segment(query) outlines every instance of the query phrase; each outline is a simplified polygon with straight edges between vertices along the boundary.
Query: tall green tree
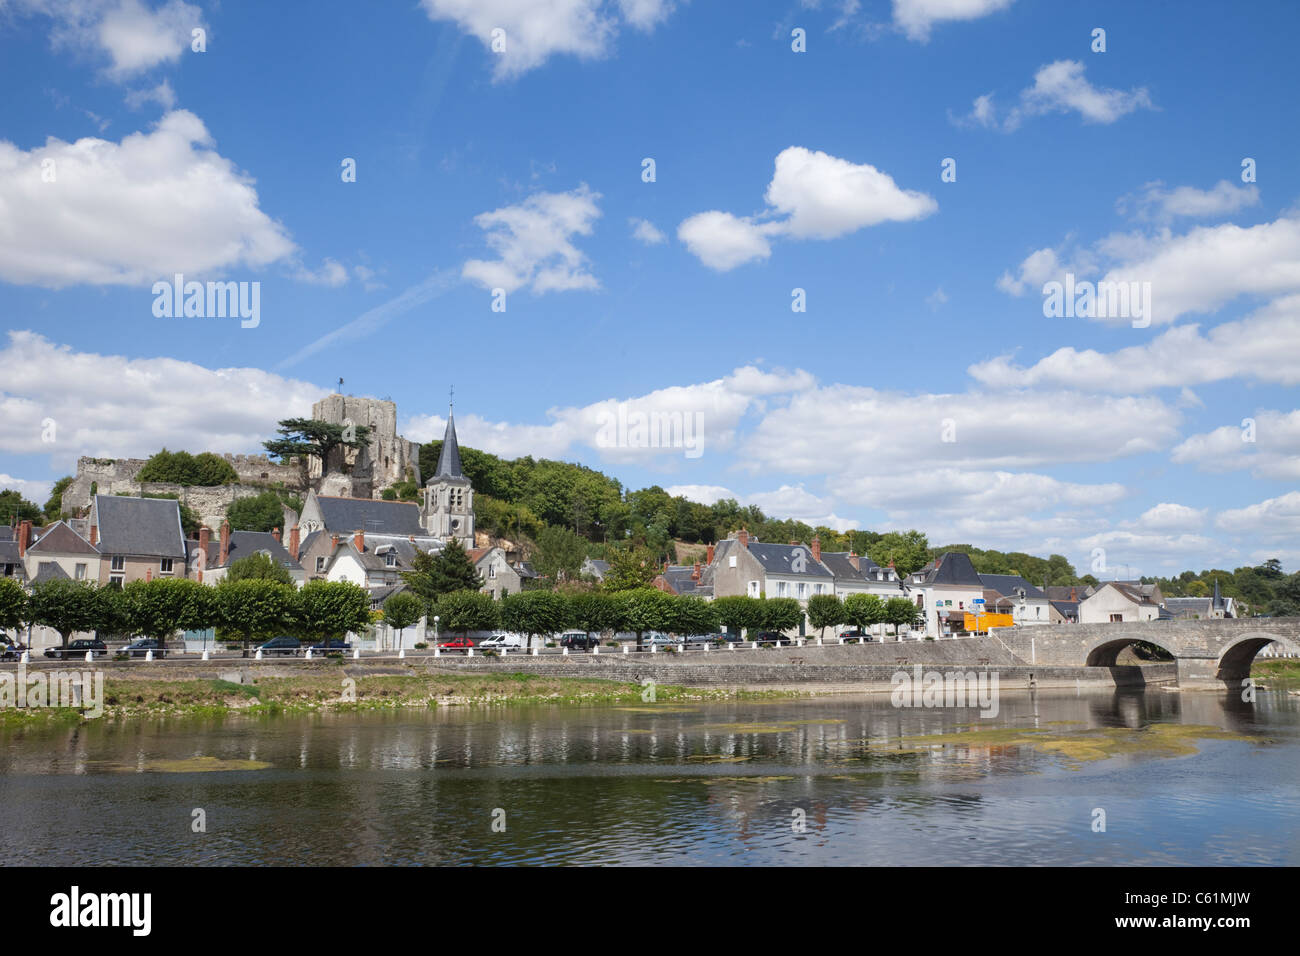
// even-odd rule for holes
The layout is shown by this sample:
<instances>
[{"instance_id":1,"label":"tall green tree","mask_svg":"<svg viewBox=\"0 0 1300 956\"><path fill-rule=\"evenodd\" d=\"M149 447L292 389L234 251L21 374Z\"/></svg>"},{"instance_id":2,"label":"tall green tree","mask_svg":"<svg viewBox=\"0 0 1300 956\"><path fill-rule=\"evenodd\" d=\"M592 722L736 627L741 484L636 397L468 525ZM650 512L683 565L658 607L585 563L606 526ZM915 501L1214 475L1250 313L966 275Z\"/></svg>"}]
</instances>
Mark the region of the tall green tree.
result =
<instances>
[{"instance_id":1,"label":"tall green tree","mask_svg":"<svg viewBox=\"0 0 1300 956\"><path fill-rule=\"evenodd\" d=\"M798 628L803 619L803 609L795 598L768 598L763 603L763 628L770 631L785 632Z\"/></svg>"},{"instance_id":2,"label":"tall green tree","mask_svg":"<svg viewBox=\"0 0 1300 956\"><path fill-rule=\"evenodd\" d=\"M761 629L764 625L764 610L760 599L744 596L729 596L718 598L713 602L721 624L726 627L729 634L744 636L744 632Z\"/></svg>"},{"instance_id":3,"label":"tall green tree","mask_svg":"<svg viewBox=\"0 0 1300 956\"><path fill-rule=\"evenodd\" d=\"M649 585L659 573L660 567L648 549L639 547L612 549L608 556L609 568L604 577L602 586L605 591L614 592L643 588Z\"/></svg>"},{"instance_id":4,"label":"tall green tree","mask_svg":"<svg viewBox=\"0 0 1300 956\"><path fill-rule=\"evenodd\" d=\"M27 520L38 522L42 520L43 512L33 503L25 499L19 491L8 489L0 492L0 524L13 525L20 521Z\"/></svg>"},{"instance_id":5,"label":"tall green tree","mask_svg":"<svg viewBox=\"0 0 1300 956\"><path fill-rule=\"evenodd\" d=\"M644 634L649 631L670 631L676 622L675 617L674 597L654 588L643 587L618 592L613 595L614 606L617 610L617 630L635 633L638 650L644 646Z\"/></svg>"},{"instance_id":6,"label":"tall green tree","mask_svg":"<svg viewBox=\"0 0 1300 956\"><path fill-rule=\"evenodd\" d=\"M929 560L928 538L921 532L914 529L904 532L889 532L881 536L879 540L870 546L867 554L878 564L885 567L892 561L900 577L904 577L924 566Z\"/></svg>"},{"instance_id":7,"label":"tall green tree","mask_svg":"<svg viewBox=\"0 0 1300 956\"><path fill-rule=\"evenodd\" d=\"M283 504L280 497L276 492L268 490L253 496L236 499L227 507L226 518L232 530L263 532L269 532L284 525Z\"/></svg>"},{"instance_id":8,"label":"tall green tree","mask_svg":"<svg viewBox=\"0 0 1300 956\"><path fill-rule=\"evenodd\" d=\"M53 487L50 496L44 506L44 515L47 521L57 521L62 515L62 495L74 480L72 476L64 476L57 481Z\"/></svg>"},{"instance_id":9,"label":"tall green tree","mask_svg":"<svg viewBox=\"0 0 1300 956\"><path fill-rule=\"evenodd\" d=\"M27 594L18 581L11 577L0 578L0 628L7 630L16 630L28 620L28 605Z\"/></svg>"},{"instance_id":10,"label":"tall green tree","mask_svg":"<svg viewBox=\"0 0 1300 956\"><path fill-rule=\"evenodd\" d=\"M670 621L668 630L673 633L685 636L714 634L719 626L718 614L712 603L701 598L690 596L671 597L669 617Z\"/></svg>"},{"instance_id":11,"label":"tall green tree","mask_svg":"<svg viewBox=\"0 0 1300 956\"><path fill-rule=\"evenodd\" d=\"M483 580L458 539L451 539L436 556L418 550L412 562L412 570L401 573L409 590L423 600L427 608L431 608L441 595L463 590L479 590L483 585Z\"/></svg>"},{"instance_id":12,"label":"tall green tree","mask_svg":"<svg viewBox=\"0 0 1300 956\"><path fill-rule=\"evenodd\" d=\"M351 426L353 434L347 435L347 426L315 419L293 418L279 421L277 430L281 437L264 442L264 446L271 455L283 461L296 457L315 456L325 463L334 449L341 447L360 448L369 442L370 427L363 425Z\"/></svg>"},{"instance_id":13,"label":"tall green tree","mask_svg":"<svg viewBox=\"0 0 1300 956\"><path fill-rule=\"evenodd\" d=\"M532 564L539 574L552 580L576 577L586 556L587 546L586 540L567 528L556 525L544 527L536 539L536 548L532 556Z\"/></svg>"},{"instance_id":14,"label":"tall green tree","mask_svg":"<svg viewBox=\"0 0 1300 956\"><path fill-rule=\"evenodd\" d=\"M209 452L192 455L187 451L171 452L164 448L150 458L137 474L136 479L141 482L154 482L178 484L186 486L214 486L238 482L238 476L231 464L222 457Z\"/></svg>"},{"instance_id":15,"label":"tall green tree","mask_svg":"<svg viewBox=\"0 0 1300 956\"><path fill-rule=\"evenodd\" d=\"M861 593L847 595L843 602L845 622L851 624L854 628L869 632L874 625L885 622L885 603L878 595Z\"/></svg>"},{"instance_id":16,"label":"tall green tree","mask_svg":"<svg viewBox=\"0 0 1300 956\"><path fill-rule=\"evenodd\" d=\"M161 641L167 641L191 616L195 589L207 589L193 580L174 578L160 578L148 581L138 580L127 584L121 592L130 632Z\"/></svg>"},{"instance_id":17,"label":"tall green tree","mask_svg":"<svg viewBox=\"0 0 1300 956\"><path fill-rule=\"evenodd\" d=\"M295 582L289 570L264 553L257 552L232 562L223 580L237 581L250 579L274 581L291 586Z\"/></svg>"},{"instance_id":18,"label":"tall green tree","mask_svg":"<svg viewBox=\"0 0 1300 956\"><path fill-rule=\"evenodd\" d=\"M923 613L910 599L902 597L894 597L885 602L884 609L884 618L886 622L893 625L895 637L899 632L899 628L904 625L915 626Z\"/></svg>"}]
</instances>

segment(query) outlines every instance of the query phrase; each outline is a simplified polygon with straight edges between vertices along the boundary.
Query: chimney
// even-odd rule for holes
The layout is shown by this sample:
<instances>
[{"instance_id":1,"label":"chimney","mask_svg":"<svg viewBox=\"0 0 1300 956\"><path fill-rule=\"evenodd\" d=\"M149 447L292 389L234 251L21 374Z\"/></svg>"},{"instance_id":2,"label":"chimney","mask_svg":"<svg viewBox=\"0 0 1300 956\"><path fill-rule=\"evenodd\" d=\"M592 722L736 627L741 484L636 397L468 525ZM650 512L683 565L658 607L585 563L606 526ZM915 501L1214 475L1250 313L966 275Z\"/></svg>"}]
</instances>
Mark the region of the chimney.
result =
<instances>
[{"instance_id":1,"label":"chimney","mask_svg":"<svg viewBox=\"0 0 1300 956\"><path fill-rule=\"evenodd\" d=\"M860 557L855 552L851 550L848 559L854 569L860 571Z\"/></svg>"},{"instance_id":2,"label":"chimney","mask_svg":"<svg viewBox=\"0 0 1300 956\"><path fill-rule=\"evenodd\" d=\"M225 567L228 562L230 542L230 535L231 531L228 520L223 520L222 525L220 527L220 539L218 567Z\"/></svg>"},{"instance_id":3,"label":"chimney","mask_svg":"<svg viewBox=\"0 0 1300 956\"><path fill-rule=\"evenodd\" d=\"M1070 599L1072 601L1077 601L1077 590L1075 586L1071 586L1071 590Z\"/></svg>"},{"instance_id":4,"label":"chimney","mask_svg":"<svg viewBox=\"0 0 1300 956\"><path fill-rule=\"evenodd\" d=\"M202 526L199 530L199 549L203 556L204 561L206 561L208 548L210 543L211 530L206 526Z\"/></svg>"},{"instance_id":5,"label":"chimney","mask_svg":"<svg viewBox=\"0 0 1300 956\"><path fill-rule=\"evenodd\" d=\"M281 529L278 527L274 527L272 533L273 538L277 543L281 542Z\"/></svg>"},{"instance_id":6,"label":"chimney","mask_svg":"<svg viewBox=\"0 0 1300 956\"><path fill-rule=\"evenodd\" d=\"M364 530L358 530L354 532L353 544L358 552L364 552L365 548Z\"/></svg>"},{"instance_id":7,"label":"chimney","mask_svg":"<svg viewBox=\"0 0 1300 956\"><path fill-rule=\"evenodd\" d=\"M695 561L692 576L693 581L699 582L701 577L701 565L699 561Z\"/></svg>"},{"instance_id":8,"label":"chimney","mask_svg":"<svg viewBox=\"0 0 1300 956\"><path fill-rule=\"evenodd\" d=\"M800 542L794 539L790 539L789 544L792 546L797 546L801 543Z\"/></svg>"},{"instance_id":9,"label":"chimney","mask_svg":"<svg viewBox=\"0 0 1300 956\"><path fill-rule=\"evenodd\" d=\"M152 568L147 568L146 571L145 582L151 582L153 575Z\"/></svg>"},{"instance_id":10,"label":"chimney","mask_svg":"<svg viewBox=\"0 0 1300 956\"><path fill-rule=\"evenodd\" d=\"M814 536L811 543L811 549L814 561L820 562L821 554L821 548L819 536Z\"/></svg>"},{"instance_id":11,"label":"chimney","mask_svg":"<svg viewBox=\"0 0 1300 956\"><path fill-rule=\"evenodd\" d=\"M747 529L743 528L737 533L737 539L741 547L747 549L749 542L749 535Z\"/></svg>"},{"instance_id":12,"label":"chimney","mask_svg":"<svg viewBox=\"0 0 1300 956\"><path fill-rule=\"evenodd\" d=\"M97 525L91 525L89 542L92 547L97 545L98 538L97 531Z\"/></svg>"},{"instance_id":13,"label":"chimney","mask_svg":"<svg viewBox=\"0 0 1300 956\"><path fill-rule=\"evenodd\" d=\"M300 548L300 528L296 523L290 530L288 550L292 560L298 561Z\"/></svg>"},{"instance_id":14,"label":"chimney","mask_svg":"<svg viewBox=\"0 0 1300 956\"><path fill-rule=\"evenodd\" d=\"M31 536L32 522L29 520L23 520L19 526L18 545L19 543L19 558L24 557L31 542Z\"/></svg>"},{"instance_id":15,"label":"chimney","mask_svg":"<svg viewBox=\"0 0 1300 956\"><path fill-rule=\"evenodd\" d=\"M339 545L339 537L336 533L331 536L332 549L337 549Z\"/></svg>"},{"instance_id":16,"label":"chimney","mask_svg":"<svg viewBox=\"0 0 1300 956\"><path fill-rule=\"evenodd\" d=\"M715 549L715 545L711 544L707 545L706 560L706 564L712 564L714 560Z\"/></svg>"}]
</instances>

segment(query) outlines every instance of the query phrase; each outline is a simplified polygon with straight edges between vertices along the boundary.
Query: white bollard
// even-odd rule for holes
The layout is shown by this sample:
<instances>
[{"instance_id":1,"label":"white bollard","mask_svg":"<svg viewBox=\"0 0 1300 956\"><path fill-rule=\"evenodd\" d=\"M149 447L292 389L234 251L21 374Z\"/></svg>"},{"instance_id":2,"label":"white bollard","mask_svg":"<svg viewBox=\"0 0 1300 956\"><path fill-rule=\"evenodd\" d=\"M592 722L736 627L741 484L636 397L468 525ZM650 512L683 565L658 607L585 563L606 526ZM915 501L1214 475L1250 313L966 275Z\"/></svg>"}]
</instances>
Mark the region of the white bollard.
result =
<instances>
[{"instance_id":1,"label":"white bollard","mask_svg":"<svg viewBox=\"0 0 1300 956\"><path fill-rule=\"evenodd\" d=\"M539 647L535 646L531 648L532 656L538 656L540 651Z\"/></svg>"},{"instance_id":2,"label":"white bollard","mask_svg":"<svg viewBox=\"0 0 1300 956\"><path fill-rule=\"evenodd\" d=\"M30 651L24 650L20 656L20 662L25 664L30 663Z\"/></svg>"},{"instance_id":3,"label":"white bollard","mask_svg":"<svg viewBox=\"0 0 1300 956\"><path fill-rule=\"evenodd\" d=\"M726 645L729 651L734 651L736 646L734 642L728 641Z\"/></svg>"},{"instance_id":4,"label":"white bollard","mask_svg":"<svg viewBox=\"0 0 1300 956\"><path fill-rule=\"evenodd\" d=\"M353 650L353 660L360 660L360 651L359 647Z\"/></svg>"},{"instance_id":5,"label":"white bollard","mask_svg":"<svg viewBox=\"0 0 1300 956\"><path fill-rule=\"evenodd\" d=\"M312 647L307 647L304 657L307 660L312 660L313 658Z\"/></svg>"},{"instance_id":6,"label":"white bollard","mask_svg":"<svg viewBox=\"0 0 1300 956\"><path fill-rule=\"evenodd\" d=\"M508 655L508 647L502 645L500 652L500 656L503 658Z\"/></svg>"},{"instance_id":7,"label":"white bollard","mask_svg":"<svg viewBox=\"0 0 1300 956\"><path fill-rule=\"evenodd\" d=\"M154 659L152 648L146 651L145 659L144 657L145 662L152 662Z\"/></svg>"},{"instance_id":8,"label":"white bollard","mask_svg":"<svg viewBox=\"0 0 1300 956\"><path fill-rule=\"evenodd\" d=\"M204 649L201 656L201 661L210 661L210 654L208 650Z\"/></svg>"},{"instance_id":9,"label":"white bollard","mask_svg":"<svg viewBox=\"0 0 1300 956\"><path fill-rule=\"evenodd\" d=\"M87 651L84 659L88 662L93 662L94 658L93 651Z\"/></svg>"},{"instance_id":10,"label":"white bollard","mask_svg":"<svg viewBox=\"0 0 1300 956\"><path fill-rule=\"evenodd\" d=\"M440 648L435 644L434 653L434 657L439 659L440 655Z\"/></svg>"},{"instance_id":11,"label":"white bollard","mask_svg":"<svg viewBox=\"0 0 1300 956\"><path fill-rule=\"evenodd\" d=\"M631 651L628 645L624 644L622 647L622 653L627 654Z\"/></svg>"},{"instance_id":12,"label":"white bollard","mask_svg":"<svg viewBox=\"0 0 1300 956\"><path fill-rule=\"evenodd\" d=\"M705 653L708 653L710 649L709 642L705 641L703 645L703 649Z\"/></svg>"},{"instance_id":13,"label":"white bollard","mask_svg":"<svg viewBox=\"0 0 1300 956\"><path fill-rule=\"evenodd\" d=\"M650 649L652 654L653 653L657 653L657 645L653 643L652 642Z\"/></svg>"},{"instance_id":14,"label":"white bollard","mask_svg":"<svg viewBox=\"0 0 1300 956\"><path fill-rule=\"evenodd\" d=\"M405 648L400 648L397 656L400 660L405 658Z\"/></svg>"},{"instance_id":15,"label":"white bollard","mask_svg":"<svg viewBox=\"0 0 1300 956\"><path fill-rule=\"evenodd\" d=\"M255 654L255 660L259 660L259 661L263 659L263 653L261 648L259 647Z\"/></svg>"},{"instance_id":16,"label":"white bollard","mask_svg":"<svg viewBox=\"0 0 1300 956\"><path fill-rule=\"evenodd\" d=\"M472 646L466 649L466 657L470 657L474 656L474 650Z\"/></svg>"},{"instance_id":17,"label":"white bollard","mask_svg":"<svg viewBox=\"0 0 1300 956\"><path fill-rule=\"evenodd\" d=\"M592 645L592 655L599 655L599 644Z\"/></svg>"},{"instance_id":18,"label":"white bollard","mask_svg":"<svg viewBox=\"0 0 1300 956\"><path fill-rule=\"evenodd\" d=\"M562 648L562 655L564 656L568 656L569 652L569 648L567 646Z\"/></svg>"}]
</instances>

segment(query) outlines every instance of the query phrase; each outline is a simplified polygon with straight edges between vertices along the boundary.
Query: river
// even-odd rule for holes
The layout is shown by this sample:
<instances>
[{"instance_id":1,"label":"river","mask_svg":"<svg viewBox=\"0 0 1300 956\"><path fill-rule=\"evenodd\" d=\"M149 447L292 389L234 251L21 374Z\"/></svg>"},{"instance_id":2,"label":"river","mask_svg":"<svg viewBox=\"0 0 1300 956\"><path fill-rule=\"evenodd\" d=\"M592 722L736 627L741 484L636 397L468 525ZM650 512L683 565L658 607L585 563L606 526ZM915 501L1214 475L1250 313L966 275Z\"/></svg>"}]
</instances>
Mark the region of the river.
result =
<instances>
[{"instance_id":1,"label":"river","mask_svg":"<svg viewBox=\"0 0 1300 956\"><path fill-rule=\"evenodd\" d=\"M91 721L78 726L28 726L0 729L0 823L6 864L114 865L405 864L874 864L1300 865L1300 697L1267 690L1252 704L1214 693L1152 691L1141 693L1099 691L1003 692L996 718L965 708L895 708L887 695L607 706L521 706L210 720Z\"/></svg>"}]
</instances>

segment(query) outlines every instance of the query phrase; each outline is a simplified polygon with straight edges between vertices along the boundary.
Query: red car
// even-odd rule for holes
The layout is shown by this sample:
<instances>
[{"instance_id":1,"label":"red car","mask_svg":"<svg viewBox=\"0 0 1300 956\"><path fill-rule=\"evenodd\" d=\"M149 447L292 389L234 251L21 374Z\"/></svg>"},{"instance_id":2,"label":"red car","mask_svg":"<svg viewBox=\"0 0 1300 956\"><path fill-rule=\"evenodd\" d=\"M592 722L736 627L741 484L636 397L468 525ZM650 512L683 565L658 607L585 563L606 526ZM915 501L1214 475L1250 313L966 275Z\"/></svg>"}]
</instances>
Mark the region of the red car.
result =
<instances>
[{"instance_id":1,"label":"red car","mask_svg":"<svg viewBox=\"0 0 1300 956\"><path fill-rule=\"evenodd\" d=\"M437 645L439 648L462 649L475 647L473 642L466 638L460 638L441 643Z\"/></svg>"}]
</instances>

